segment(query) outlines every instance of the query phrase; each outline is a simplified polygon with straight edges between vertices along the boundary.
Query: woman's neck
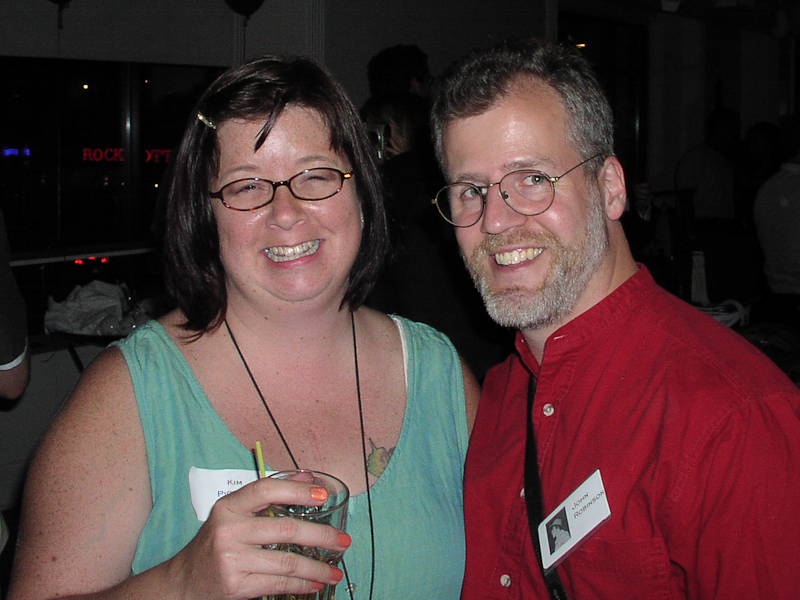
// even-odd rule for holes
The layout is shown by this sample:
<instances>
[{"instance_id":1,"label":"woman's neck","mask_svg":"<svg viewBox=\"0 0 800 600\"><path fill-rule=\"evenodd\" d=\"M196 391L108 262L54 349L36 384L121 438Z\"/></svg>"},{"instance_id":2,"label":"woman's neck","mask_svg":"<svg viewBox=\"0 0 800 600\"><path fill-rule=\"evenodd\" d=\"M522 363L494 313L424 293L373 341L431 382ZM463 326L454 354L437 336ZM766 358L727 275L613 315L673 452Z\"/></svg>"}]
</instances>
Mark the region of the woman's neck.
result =
<instances>
[{"instance_id":1,"label":"woman's neck","mask_svg":"<svg viewBox=\"0 0 800 600\"><path fill-rule=\"evenodd\" d=\"M272 345L279 347L281 351L293 354L297 352L303 353L311 349L319 351L331 346L339 346L343 341L351 342L351 332L350 311L346 306L340 310L337 306L323 309L290 307L283 311L271 311L267 317L247 304L229 301L225 318L237 338L249 339L253 343L263 346Z\"/></svg>"}]
</instances>

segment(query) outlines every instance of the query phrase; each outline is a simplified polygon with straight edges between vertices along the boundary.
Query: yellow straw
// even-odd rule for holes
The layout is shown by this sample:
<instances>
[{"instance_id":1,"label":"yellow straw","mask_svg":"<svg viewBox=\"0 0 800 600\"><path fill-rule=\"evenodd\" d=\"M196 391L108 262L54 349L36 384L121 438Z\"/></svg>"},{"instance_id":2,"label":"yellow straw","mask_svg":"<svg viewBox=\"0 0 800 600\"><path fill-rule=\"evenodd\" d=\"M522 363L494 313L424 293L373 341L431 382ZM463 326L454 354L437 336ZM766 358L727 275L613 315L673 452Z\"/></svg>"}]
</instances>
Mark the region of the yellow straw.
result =
<instances>
[{"instance_id":1,"label":"yellow straw","mask_svg":"<svg viewBox=\"0 0 800 600\"><path fill-rule=\"evenodd\" d=\"M262 451L260 441L256 441L256 449L257 461L259 472L259 478L265 478L266 476Z\"/></svg>"}]
</instances>

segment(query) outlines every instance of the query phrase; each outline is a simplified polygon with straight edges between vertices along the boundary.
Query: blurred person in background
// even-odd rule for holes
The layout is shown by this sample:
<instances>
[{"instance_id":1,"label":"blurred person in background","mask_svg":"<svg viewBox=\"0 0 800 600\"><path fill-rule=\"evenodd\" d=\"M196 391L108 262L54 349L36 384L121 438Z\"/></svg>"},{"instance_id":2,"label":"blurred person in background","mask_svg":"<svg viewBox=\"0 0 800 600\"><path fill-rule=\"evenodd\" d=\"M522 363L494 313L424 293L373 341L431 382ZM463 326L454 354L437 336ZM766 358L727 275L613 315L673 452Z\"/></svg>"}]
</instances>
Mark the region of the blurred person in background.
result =
<instances>
[{"instance_id":1,"label":"blurred person in background","mask_svg":"<svg viewBox=\"0 0 800 600\"><path fill-rule=\"evenodd\" d=\"M30 379L30 360L27 341L26 306L19 291L10 266L10 251L3 213L0 209L0 409L4 408L6 403L17 399L22 395ZM0 512L0 553L9 539L9 531L2 514Z\"/></svg>"},{"instance_id":2,"label":"blurred person in background","mask_svg":"<svg viewBox=\"0 0 800 600\"><path fill-rule=\"evenodd\" d=\"M764 321L779 322L789 326L800 332L800 126L797 118L791 118L785 123L782 131L784 151L786 158L777 172L760 187L753 208L753 217L764 261L763 269L770 292L758 308L754 317Z\"/></svg>"},{"instance_id":3,"label":"blurred person in background","mask_svg":"<svg viewBox=\"0 0 800 600\"><path fill-rule=\"evenodd\" d=\"M10 400L18 399L25 390L30 377L30 361L28 351L27 336L26 305L19 291L10 266L10 249L6 233L5 223L2 211L0 211L0 398Z\"/></svg>"},{"instance_id":4,"label":"blurred person in background","mask_svg":"<svg viewBox=\"0 0 800 600\"><path fill-rule=\"evenodd\" d=\"M384 94L411 93L427 98L430 92L432 79L428 64L428 57L418 46L411 44L400 44L383 49L370 59L367 66L367 77L371 96L380 96Z\"/></svg>"}]
</instances>

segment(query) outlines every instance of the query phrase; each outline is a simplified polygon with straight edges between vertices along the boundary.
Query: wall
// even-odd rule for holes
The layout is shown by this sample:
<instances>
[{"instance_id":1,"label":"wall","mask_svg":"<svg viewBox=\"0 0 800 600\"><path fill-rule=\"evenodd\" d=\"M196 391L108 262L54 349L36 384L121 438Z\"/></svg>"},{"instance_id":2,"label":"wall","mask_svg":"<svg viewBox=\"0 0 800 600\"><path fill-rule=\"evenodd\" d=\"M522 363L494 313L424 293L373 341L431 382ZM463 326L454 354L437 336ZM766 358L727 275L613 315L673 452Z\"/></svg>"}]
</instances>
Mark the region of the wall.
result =
<instances>
[{"instance_id":1,"label":"wall","mask_svg":"<svg viewBox=\"0 0 800 600\"><path fill-rule=\"evenodd\" d=\"M63 13L63 29L58 29L58 6L47 0L5 0L0 3L0 55L39 56L207 65L231 65L242 56L251 57L272 51L312 55L326 62L359 104L367 97L365 70L368 59L383 47L401 43L417 43L429 56L432 71L437 74L454 58L486 40L521 32L552 36L558 6L590 12L596 4L578 0L510 0L492 5L489 11L482 0L467 0L454 6L447 0L405 0L401 2L351 0L267 0L242 29L243 19L231 11L223 0L72 0ZM658 186L668 181L672 164L682 150L701 138L703 117L711 107L717 86L725 97L734 98L742 113L743 126L778 116L778 42L766 35L737 32L723 27L708 28L701 22L664 13L653 14L649 20L651 73L649 123L649 174ZM645 19L641 11L630 10L619 18Z\"/></svg>"},{"instance_id":2,"label":"wall","mask_svg":"<svg viewBox=\"0 0 800 600\"><path fill-rule=\"evenodd\" d=\"M745 32L742 37L741 63L743 76L741 83L741 107L743 132L752 125L760 121L769 121L776 124L790 103L781 91L779 67L780 61L780 42L772 36Z\"/></svg>"},{"instance_id":3,"label":"wall","mask_svg":"<svg viewBox=\"0 0 800 600\"><path fill-rule=\"evenodd\" d=\"M705 109L705 27L700 21L681 18L666 14L658 14L649 23L649 46L648 51L650 66L648 121L648 180L656 191L674 189L673 179L675 164L686 148L702 140Z\"/></svg>"},{"instance_id":4,"label":"wall","mask_svg":"<svg viewBox=\"0 0 800 600\"><path fill-rule=\"evenodd\" d=\"M433 72L438 72L450 61L491 36L504 37L510 33L525 32L541 35L545 34L545 18L554 12L554 0L508 0L487 10L483 0L469 0L458 3L456 11L448 0L406 0L402 3L379 0L268 0L250 19L242 36L242 18L229 9L223 0L72 0L63 12L63 29L58 30L58 6L47 0L4 0L0 5L0 55L48 57L221 66L234 65L241 56L252 57L270 52L280 52L311 55L324 61L344 83L358 104L366 98L365 70L368 59L382 48L399 43L416 43L429 55ZM247 50L242 54L243 37Z\"/></svg>"},{"instance_id":5,"label":"wall","mask_svg":"<svg viewBox=\"0 0 800 600\"><path fill-rule=\"evenodd\" d=\"M218 66L235 63L241 46L242 17L236 14L221 0L155 0L130 2L126 0L72 0L63 11L63 29L58 29L58 6L46 0L6 0L0 4L0 55L60 57L67 58ZM270 51L306 53L310 47L309 32L306 26L311 0L267 2L250 20L246 29L247 55L254 55Z\"/></svg>"},{"instance_id":6,"label":"wall","mask_svg":"<svg viewBox=\"0 0 800 600\"><path fill-rule=\"evenodd\" d=\"M662 13L654 16L649 23L649 62L648 179L655 190L672 189L674 169L682 152L703 140L706 116L715 108L718 102L741 113L742 131L753 124L764 120L776 123L784 100L779 79L779 41L765 34L739 31L728 26L709 26L700 21Z\"/></svg>"}]
</instances>

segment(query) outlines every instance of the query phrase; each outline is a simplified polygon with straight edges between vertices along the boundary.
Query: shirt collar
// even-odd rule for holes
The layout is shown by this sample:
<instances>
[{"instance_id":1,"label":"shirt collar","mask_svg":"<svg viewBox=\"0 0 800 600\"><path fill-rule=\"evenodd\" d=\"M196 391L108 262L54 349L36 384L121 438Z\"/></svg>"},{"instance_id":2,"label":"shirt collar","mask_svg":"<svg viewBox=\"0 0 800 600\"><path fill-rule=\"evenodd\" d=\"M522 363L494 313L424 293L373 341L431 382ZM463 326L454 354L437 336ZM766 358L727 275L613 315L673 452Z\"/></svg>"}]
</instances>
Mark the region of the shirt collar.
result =
<instances>
[{"instance_id":1,"label":"shirt collar","mask_svg":"<svg viewBox=\"0 0 800 600\"><path fill-rule=\"evenodd\" d=\"M637 264L638 270L632 276L595 306L566 323L552 334L546 341L544 355L545 359L555 354L559 354L584 343L589 339L596 336L606 328L624 318L645 300L644 299L658 287L645 265ZM525 366L537 378L541 366L530 351L520 331L516 333L515 346L519 356Z\"/></svg>"}]
</instances>

